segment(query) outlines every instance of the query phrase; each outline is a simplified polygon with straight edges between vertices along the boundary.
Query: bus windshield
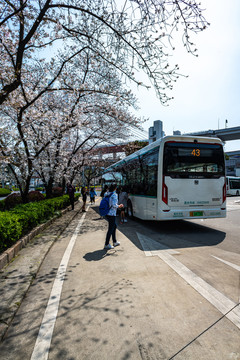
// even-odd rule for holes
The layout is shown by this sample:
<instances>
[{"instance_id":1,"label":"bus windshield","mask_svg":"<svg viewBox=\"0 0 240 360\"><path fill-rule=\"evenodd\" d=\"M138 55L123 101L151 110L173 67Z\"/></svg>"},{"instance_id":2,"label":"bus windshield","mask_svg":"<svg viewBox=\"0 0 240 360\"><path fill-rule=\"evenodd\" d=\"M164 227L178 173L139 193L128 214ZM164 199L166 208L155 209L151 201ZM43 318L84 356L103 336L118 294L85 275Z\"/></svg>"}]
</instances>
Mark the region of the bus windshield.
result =
<instances>
[{"instance_id":1,"label":"bus windshield","mask_svg":"<svg viewBox=\"0 0 240 360\"><path fill-rule=\"evenodd\" d=\"M218 144L193 143L173 142L166 142L164 148L163 171L164 175L175 177L189 178L194 177L202 178L206 177L208 178L212 177L214 178L224 176L225 172L224 161L224 157L222 145Z\"/></svg>"}]
</instances>

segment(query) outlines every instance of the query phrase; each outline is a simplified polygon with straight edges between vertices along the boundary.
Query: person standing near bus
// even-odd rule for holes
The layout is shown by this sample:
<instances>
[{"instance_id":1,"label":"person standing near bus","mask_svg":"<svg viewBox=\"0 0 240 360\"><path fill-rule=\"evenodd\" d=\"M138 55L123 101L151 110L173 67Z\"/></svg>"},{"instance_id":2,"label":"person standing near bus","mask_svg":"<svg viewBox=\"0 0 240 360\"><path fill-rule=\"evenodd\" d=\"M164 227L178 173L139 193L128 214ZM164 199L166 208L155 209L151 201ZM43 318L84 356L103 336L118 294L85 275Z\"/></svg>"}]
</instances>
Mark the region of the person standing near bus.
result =
<instances>
[{"instance_id":1,"label":"person standing near bus","mask_svg":"<svg viewBox=\"0 0 240 360\"><path fill-rule=\"evenodd\" d=\"M102 199L108 194L109 190L109 189L108 185L105 185L100 194L100 195ZM104 217L102 216L99 217L102 219L104 219Z\"/></svg>"},{"instance_id":2,"label":"person standing near bus","mask_svg":"<svg viewBox=\"0 0 240 360\"><path fill-rule=\"evenodd\" d=\"M108 185L105 185L101 192L100 196L101 196L102 199L105 195L106 197L107 192L108 194L109 189Z\"/></svg>"},{"instance_id":3,"label":"person standing near bus","mask_svg":"<svg viewBox=\"0 0 240 360\"><path fill-rule=\"evenodd\" d=\"M107 216L106 214L106 218L108 222L108 230L106 236L105 244L104 249L108 250L120 245L120 244L121 243L116 240L116 227L117 229L116 220L116 214L118 207L120 210L123 206L122 204L118 205L118 197L116 193L117 186L116 184L112 184L109 189L109 210ZM110 240L111 236L113 241L113 247L110 243Z\"/></svg>"},{"instance_id":4,"label":"person standing near bus","mask_svg":"<svg viewBox=\"0 0 240 360\"><path fill-rule=\"evenodd\" d=\"M124 224L122 223L127 222L127 219L125 217L125 211L127 208L128 193L126 191L125 187L121 188L120 187L119 198L119 203L123 204L123 206L120 210L120 224Z\"/></svg>"}]
</instances>

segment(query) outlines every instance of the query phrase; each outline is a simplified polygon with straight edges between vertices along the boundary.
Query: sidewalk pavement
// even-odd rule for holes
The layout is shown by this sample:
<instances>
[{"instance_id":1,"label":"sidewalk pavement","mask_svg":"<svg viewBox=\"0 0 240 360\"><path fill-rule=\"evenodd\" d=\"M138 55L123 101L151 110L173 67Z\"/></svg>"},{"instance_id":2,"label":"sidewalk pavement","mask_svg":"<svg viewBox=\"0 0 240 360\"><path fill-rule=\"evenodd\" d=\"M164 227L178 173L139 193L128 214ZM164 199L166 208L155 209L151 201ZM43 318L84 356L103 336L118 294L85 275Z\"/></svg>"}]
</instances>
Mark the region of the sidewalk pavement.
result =
<instances>
[{"instance_id":1,"label":"sidewalk pavement","mask_svg":"<svg viewBox=\"0 0 240 360\"><path fill-rule=\"evenodd\" d=\"M33 233L33 237L29 242L7 266L0 270L0 341L2 340L18 309L41 265L46 255L55 241L56 241L77 214L80 212L81 206L80 202L76 202L74 211L70 210L71 206L67 209L60 218L58 218L53 222L38 235Z\"/></svg>"}]
</instances>

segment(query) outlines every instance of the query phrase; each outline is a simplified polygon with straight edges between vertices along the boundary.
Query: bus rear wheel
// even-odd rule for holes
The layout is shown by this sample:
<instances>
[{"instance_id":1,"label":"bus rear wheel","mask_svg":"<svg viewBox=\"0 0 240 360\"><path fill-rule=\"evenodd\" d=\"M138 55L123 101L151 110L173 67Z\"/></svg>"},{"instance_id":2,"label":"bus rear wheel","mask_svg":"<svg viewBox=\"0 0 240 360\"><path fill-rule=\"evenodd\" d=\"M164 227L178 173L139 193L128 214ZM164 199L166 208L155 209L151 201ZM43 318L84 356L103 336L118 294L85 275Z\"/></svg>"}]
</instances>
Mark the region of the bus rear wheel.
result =
<instances>
[{"instance_id":1,"label":"bus rear wheel","mask_svg":"<svg viewBox=\"0 0 240 360\"><path fill-rule=\"evenodd\" d=\"M129 218L133 218L133 212L132 205L131 201L128 201L127 206L127 214Z\"/></svg>"}]
</instances>

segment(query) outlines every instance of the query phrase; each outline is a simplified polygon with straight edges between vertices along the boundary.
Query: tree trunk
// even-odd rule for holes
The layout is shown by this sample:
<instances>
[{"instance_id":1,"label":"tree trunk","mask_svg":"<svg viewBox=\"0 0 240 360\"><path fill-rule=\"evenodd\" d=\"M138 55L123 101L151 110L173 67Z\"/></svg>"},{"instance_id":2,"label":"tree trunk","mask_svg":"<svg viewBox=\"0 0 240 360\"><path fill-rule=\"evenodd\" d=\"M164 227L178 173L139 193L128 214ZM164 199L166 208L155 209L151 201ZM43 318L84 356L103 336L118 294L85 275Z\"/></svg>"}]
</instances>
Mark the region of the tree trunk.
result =
<instances>
[{"instance_id":1,"label":"tree trunk","mask_svg":"<svg viewBox=\"0 0 240 360\"><path fill-rule=\"evenodd\" d=\"M66 179L63 175L62 180L62 185L61 183L62 190L62 194L66 193L65 192L66 184Z\"/></svg>"},{"instance_id":2,"label":"tree trunk","mask_svg":"<svg viewBox=\"0 0 240 360\"><path fill-rule=\"evenodd\" d=\"M46 188L46 198L48 199L53 197L52 188L53 190L53 181L54 181L53 177L50 177L47 183Z\"/></svg>"},{"instance_id":3,"label":"tree trunk","mask_svg":"<svg viewBox=\"0 0 240 360\"><path fill-rule=\"evenodd\" d=\"M28 203L28 196L30 185L30 181L32 176L30 175L28 175L28 176L25 183L23 187L23 189L24 190L20 191L22 199L23 204L24 203Z\"/></svg>"}]
</instances>

